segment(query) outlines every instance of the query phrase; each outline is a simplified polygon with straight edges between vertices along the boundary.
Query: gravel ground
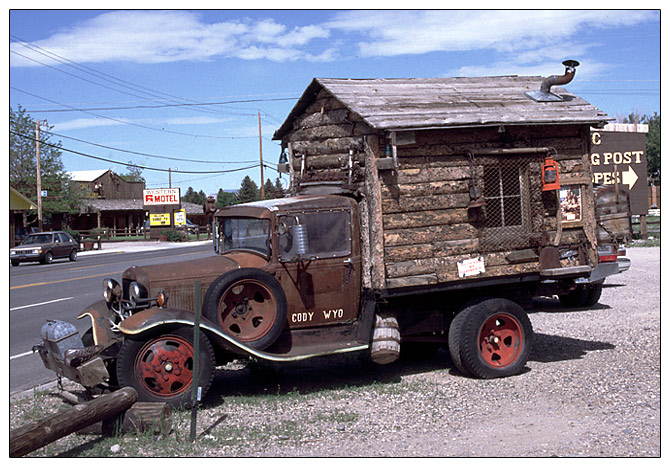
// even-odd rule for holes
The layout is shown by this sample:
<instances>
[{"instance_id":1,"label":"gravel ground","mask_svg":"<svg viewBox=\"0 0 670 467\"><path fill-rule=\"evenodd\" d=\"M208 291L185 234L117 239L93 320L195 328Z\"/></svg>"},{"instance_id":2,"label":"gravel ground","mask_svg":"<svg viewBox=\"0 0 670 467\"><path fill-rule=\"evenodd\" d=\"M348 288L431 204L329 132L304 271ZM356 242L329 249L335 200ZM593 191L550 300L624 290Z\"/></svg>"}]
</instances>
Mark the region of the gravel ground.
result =
<instances>
[{"instance_id":1,"label":"gravel ground","mask_svg":"<svg viewBox=\"0 0 670 467\"><path fill-rule=\"evenodd\" d=\"M660 248L630 248L631 270L608 279L599 304L591 309L567 310L557 300L539 299L530 315L536 335L526 371L517 376L496 380L478 380L465 377L450 368L451 363L445 350L422 362L403 362L381 367L350 358L312 362L304 366L276 369L234 363L218 373L198 415L199 440L194 445L127 435L112 439L74 434L32 454L38 456L108 456L349 457L412 456L501 457L659 457L661 452L660 418ZM167 438L189 438L189 413L175 413L175 432ZM24 402L10 405L11 427L18 426L26 409ZM42 405L54 398L55 389L43 396Z\"/></svg>"}]
</instances>

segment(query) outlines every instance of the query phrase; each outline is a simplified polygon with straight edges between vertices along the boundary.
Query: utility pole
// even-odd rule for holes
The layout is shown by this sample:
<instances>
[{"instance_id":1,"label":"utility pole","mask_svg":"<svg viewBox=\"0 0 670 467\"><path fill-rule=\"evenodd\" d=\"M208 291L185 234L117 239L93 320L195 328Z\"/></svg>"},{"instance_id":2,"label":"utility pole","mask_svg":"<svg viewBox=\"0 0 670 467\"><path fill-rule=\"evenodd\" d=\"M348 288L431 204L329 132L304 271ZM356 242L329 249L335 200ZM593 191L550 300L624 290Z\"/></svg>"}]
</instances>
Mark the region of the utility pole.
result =
<instances>
[{"instance_id":1,"label":"utility pole","mask_svg":"<svg viewBox=\"0 0 670 467\"><path fill-rule=\"evenodd\" d=\"M38 226L39 232L43 230L42 204L41 187L41 171L40 148L40 121L36 119L36 160L37 182L37 194L38 216Z\"/></svg>"},{"instance_id":2,"label":"utility pole","mask_svg":"<svg viewBox=\"0 0 670 467\"><path fill-rule=\"evenodd\" d=\"M260 161L260 168L261 182L260 186L261 190L261 199L265 199L264 179L263 168L262 142L261 129L261 115L259 110L258 114L259 136Z\"/></svg>"}]
</instances>

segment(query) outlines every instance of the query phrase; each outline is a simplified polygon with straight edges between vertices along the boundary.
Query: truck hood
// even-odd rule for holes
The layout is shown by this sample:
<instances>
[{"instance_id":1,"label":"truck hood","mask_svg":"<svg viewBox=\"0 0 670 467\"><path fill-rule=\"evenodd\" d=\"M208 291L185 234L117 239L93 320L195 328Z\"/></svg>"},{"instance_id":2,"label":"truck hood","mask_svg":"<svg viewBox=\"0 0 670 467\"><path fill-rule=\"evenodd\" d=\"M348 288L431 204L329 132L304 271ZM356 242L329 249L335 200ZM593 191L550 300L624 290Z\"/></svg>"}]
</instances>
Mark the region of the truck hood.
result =
<instances>
[{"instance_id":1,"label":"truck hood","mask_svg":"<svg viewBox=\"0 0 670 467\"><path fill-rule=\"evenodd\" d=\"M255 254L240 252L230 254L158 265L142 266L134 266L126 270L123 274L123 281L124 297L127 297L127 287L130 282L135 281L142 285L150 297L154 297L163 289L169 296L169 306L194 310L194 288L196 283L200 282L202 299L209 285L220 276L229 271L245 267L264 269L268 266L268 261Z\"/></svg>"}]
</instances>

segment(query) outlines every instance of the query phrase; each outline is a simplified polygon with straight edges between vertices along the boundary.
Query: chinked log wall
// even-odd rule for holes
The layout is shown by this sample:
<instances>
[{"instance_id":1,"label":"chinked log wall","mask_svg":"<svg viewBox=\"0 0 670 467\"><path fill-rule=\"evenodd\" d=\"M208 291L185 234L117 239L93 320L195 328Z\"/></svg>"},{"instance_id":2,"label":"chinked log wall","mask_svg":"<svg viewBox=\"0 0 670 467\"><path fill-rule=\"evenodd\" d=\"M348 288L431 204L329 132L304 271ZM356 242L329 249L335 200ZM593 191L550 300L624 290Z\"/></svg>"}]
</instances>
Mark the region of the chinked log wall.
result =
<instances>
[{"instance_id":1,"label":"chinked log wall","mask_svg":"<svg viewBox=\"0 0 670 467\"><path fill-rule=\"evenodd\" d=\"M429 284L459 280L457 261L483 255L486 266L485 277L539 271L538 257L531 255L522 260L510 260L511 250L481 252L481 225L474 222L466 207L469 201L470 161L467 152L476 153L475 160L478 179L482 174L484 165L507 155L483 154L503 148L526 148L551 147L556 149L562 184L581 185L585 213L593 204L587 142L588 128L573 125L507 126L501 134L497 126L463 129L415 131L413 144L397 146L398 170L377 170L377 162L387 155L380 145L386 135L373 129L339 102L322 91L318 98L294 121L294 129L288 136L292 188L301 183L338 180L362 194L361 211L361 231L370 233L362 241L364 287L387 288ZM534 154L529 180L532 189L531 203L539 203L535 211L542 213L531 220L535 230L544 233L544 239L554 240L559 234L561 245L578 244L595 231L590 218L557 232L556 197L538 194L543 154ZM595 259L595 242L591 242L589 258Z\"/></svg>"}]
</instances>

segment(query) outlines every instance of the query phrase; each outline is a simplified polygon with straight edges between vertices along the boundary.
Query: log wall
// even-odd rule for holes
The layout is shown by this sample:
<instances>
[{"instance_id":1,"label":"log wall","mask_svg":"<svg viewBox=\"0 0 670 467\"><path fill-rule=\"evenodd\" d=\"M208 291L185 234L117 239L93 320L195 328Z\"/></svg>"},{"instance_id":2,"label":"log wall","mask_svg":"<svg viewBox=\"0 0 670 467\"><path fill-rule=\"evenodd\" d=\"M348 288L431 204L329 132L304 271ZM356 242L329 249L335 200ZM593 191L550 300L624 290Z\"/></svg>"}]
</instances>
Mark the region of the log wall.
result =
<instances>
[{"instance_id":1,"label":"log wall","mask_svg":"<svg viewBox=\"0 0 670 467\"><path fill-rule=\"evenodd\" d=\"M387 288L430 284L460 280L457 265L459 261L482 256L486 266L485 276L496 276L540 271L539 249L545 245L581 247L583 259L595 263L595 227L588 144L589 128L583 125L551 125L488 127L416 131L406 134L396 149L398 165L395 169L390 165L389 135L374 129L322 90L315 101L294 122L294 128L283 140L289 149L293 189L296 193L317 182L340 182L342 187L360 200L362 232L368 232L364 241L363 284L375 288ZM470 201L469 190L473 170L469 153L473 153L475 178L481 186L484 167L497 165L504 158L524 157L528 159L528 228L534 233L525 246L491 245L491 233L487 238L485 224L477 210L466 209ZM561 186L569 184L582 187L583 220L568 224L560 223L556 191L542 193L541 168L546 153L532 153L521 149L519 154L511 154L514 148L555 148L554 158L559 164Z\"/></svg>"}]
</instances>

